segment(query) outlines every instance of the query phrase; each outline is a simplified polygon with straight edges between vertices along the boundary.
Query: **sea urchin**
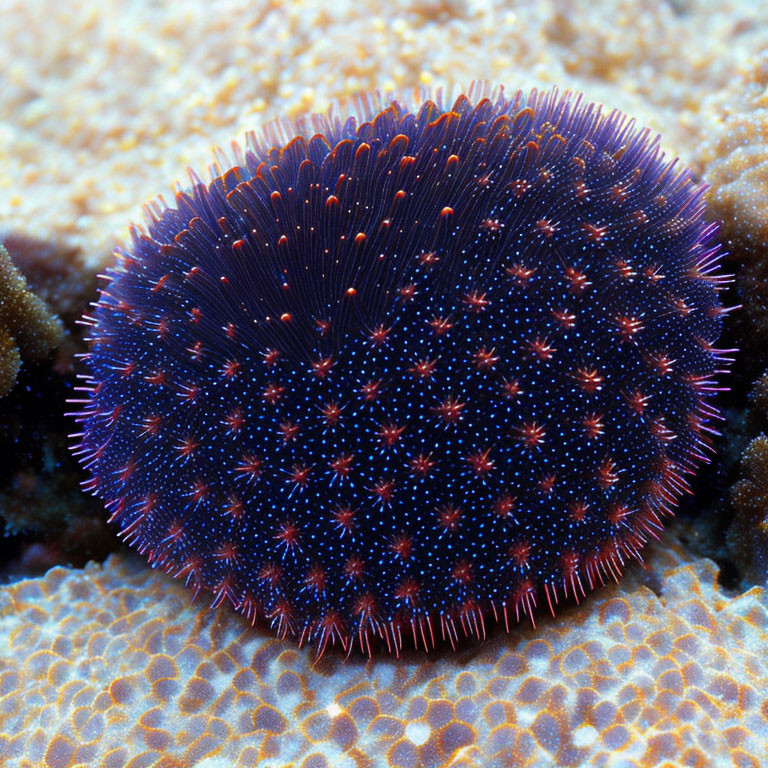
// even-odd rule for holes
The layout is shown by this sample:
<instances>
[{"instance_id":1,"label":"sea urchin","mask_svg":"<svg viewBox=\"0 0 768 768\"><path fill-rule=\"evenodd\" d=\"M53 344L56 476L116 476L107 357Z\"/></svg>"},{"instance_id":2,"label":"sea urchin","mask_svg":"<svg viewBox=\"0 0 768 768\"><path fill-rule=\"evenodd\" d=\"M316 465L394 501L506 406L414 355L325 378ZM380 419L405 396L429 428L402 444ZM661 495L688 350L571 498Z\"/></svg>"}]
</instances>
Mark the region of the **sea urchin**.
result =
<instances>
[{"instance_id":1,"label":"sea urchin","mask_svg":"<svg viewBox=\"0 0 768 768\"><path fill-rule=\"evenodd\" d=\"M703 187L660 152L658 142L623 115L554 91L512 95L476 86L456 99L422 94L400 102L375 95L294 124L278 121L234 150L235 166L176 194L175 209L156 203L148 211L147 230L134 229L131 251L120 251L93 314L78 456L92 475L86 486L104 501L122 536L153 564L255 620L262 616L280 636L295 635L322 650L330 643L369 650L375 637L396 654L406 629L418 646L484 632L489 615L508 624L543 601L551 607L615 577L659 529L705 450L716 409L708 402L724 353L713 348L721 326L716 226L704 222Z\"/></svg>"}]
</instances>

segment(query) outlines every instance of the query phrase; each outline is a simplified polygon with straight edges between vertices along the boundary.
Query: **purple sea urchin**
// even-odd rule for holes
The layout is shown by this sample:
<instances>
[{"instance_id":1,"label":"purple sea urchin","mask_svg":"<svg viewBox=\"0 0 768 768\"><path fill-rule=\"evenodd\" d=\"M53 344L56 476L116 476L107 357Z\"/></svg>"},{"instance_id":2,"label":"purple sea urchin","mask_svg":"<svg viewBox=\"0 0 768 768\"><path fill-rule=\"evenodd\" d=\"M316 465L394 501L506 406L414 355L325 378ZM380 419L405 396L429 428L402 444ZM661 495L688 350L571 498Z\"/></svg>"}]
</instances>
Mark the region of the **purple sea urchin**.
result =
<instances>
[{"instance_id":1,"label":"purple sea urchin","mask_svg":"<svg viewBox=\"0 0 768 768\"><path fill-rule=\"evenodd\" d=\"M425 647L466 634L484 635L487 616L507 623L564 598L577 599L621 570L658 531L704 451L715 409L708 401L723 354L714 348L721 324L716 226L704 223L703 189L628 118L555 91L507 95L475 88L450 104L439 94L406 105L374 96L359 99L351 113L273 124L261 137L251 134L244 154L235 146L236 166L177 194L175 209L155 204L148 213L148 231L134 230L132 250L120 253L94 310L78 456L92 475L87 487L104 500L124 538L159 567L254 619L263 616L280 636L295 635L324 649L329 642L370 651L374 637L398 653L405 630Z\"/></svg>"}]
</instances>

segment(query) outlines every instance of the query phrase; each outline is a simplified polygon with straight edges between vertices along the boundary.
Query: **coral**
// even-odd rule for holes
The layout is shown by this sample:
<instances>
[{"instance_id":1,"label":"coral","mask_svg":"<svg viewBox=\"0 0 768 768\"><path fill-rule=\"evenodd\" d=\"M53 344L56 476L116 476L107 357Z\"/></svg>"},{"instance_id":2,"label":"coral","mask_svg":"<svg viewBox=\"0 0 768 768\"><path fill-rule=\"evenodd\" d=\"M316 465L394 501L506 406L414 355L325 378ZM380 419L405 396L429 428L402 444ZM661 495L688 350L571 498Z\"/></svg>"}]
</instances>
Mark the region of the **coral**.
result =
<instances>
[{"instance_id":1,"label":"coral","mask_svg":"<svg viewBox=\"0 0 768 768\"><path fill-rule=\"evenodd\" d=\"M736 286L743 309L736 317L736 332L743 352L735 385L741 400L734 404L742 409L747 391L751 385L750 405L741 428L731 441L732 449L746 446L741 461L741 471L731 493L735 514L728 530L726 541L735 565L744 583L765 583L768 576L768 534L766 516L768 509L768 376L765 372L768 362L768 55L765 51L748 61L718 110L718 120L698 149L696 161L711 188L708 198L712 210L723 219L723 233L735 264Z\"/></svg>"},{"instance_id":2,"label":"coral","mask_svg":"<svg viewBox=\"0 0 768 768\"><path fill-rule=\"evenodd\" d=\"M720 331L718 248L704 214L703 189L659 151L658 142L626 117L554 90L510 96L478 85L465 97L413 95L414 103L362 96L350 110L269 125L230 169L176 196L176 208L151 208L147 232L135 230L132 250L122 253L94 310L87 363L90 385L77 452L124 537L156 566L228 601L250 618L265 617L281 637L290 634L317 644L320 654L329 641L369 652L375 637L397 654L407 631L426 647L466 632L483 636L486 617L509 622L610 581L660 528L708 445L712 378L725 363L713 345Z\"/></svg>"},{"instance_id":3,"label":"coral","mask_svg":"<svg viewBox=\"0 0 768 768\"><path fill-rule=\"evenodd\" d=\"M738 568L742 582L747 584L768 584L768 371L755 382L749 397L749 407L746 413L744 433L753 437L746 446L741 457L740 476L730 492L735 513L729 527L726 541L734 562Z\"/></svg>"},{"instance_id":4,"label":"coral","mask_svg":"<svg viewBox=\"0 0 768 768\"><path fill-rule=\"evenodd\" d=\"M750 408L747 413L752 428L768 430L768 372L764 372L754 383L749 398L750 404Z\"/></svg>"},{"instance_id":5,"label":"coral","mask_svg":"<svg viewBox=\"0 0 768 768\"><path fill-rule=\"evenodd\" d=\"M762 433L749 443L742 457L742 477L732 488L732 499L736 512L732 523L728 531L728 544L745 580L752 583L764 584L768 583L768 436Z\"/></svg>"},{"instance_id":6,"label":"coral","mask_svg":"<svg viewBox=\"0 0 768 768\"><path fill-rule=\"evenodd\" d=\"M42 360L62 341L64 331L60 320L54 316L44 302L29 290L25 278L14 264L5 248L0 243L0 397L9 393L14 385L23 359Z\"/></svg>"},{"instance_id":7,"label":"coral","mask_svg":"<svg viewBox=\"0 0 768 768\"><path fill-rule=\"evenodd\" d=\"M649 572L634 567L622 582L596 594L589 611L566 609L558 620L544 619L536 632L528 627L514 637L498 633L482 645L430 657L410 653L398 662L387 657L365 662L329 654L318 662L275 639L263 637L230 611L190 605L186 590L121 555L79 571L55 568L43 578L14 583L0 593L0 754L15 768L221 766L323 768L555 766L762 766L768 747L768 597L761 587L733 597L718 587L716 567L682 552L671 537L654 551Z\"/></svg>"},{"instance_id":8,"label":"coral","mask_svg":"<svg viewBox=\"0 0 768 768\"><path fill-rule=\"evenodd\" d=\"M186 166L206 164L211 143L227 142L247 127L278 114L296 115L322 109L334 98L380 87L402 89L422 82L433 85L446 80L467 84L478 75L528 88L563 83L587 93L589 98L621 109L665 136L666 146L689 161L692 148L708 128L712 100L729 91L745 56L768 47L764 3L739 0L596 0L457 2L453 0L362 0L267 2L216 0L214 15L209 0L185 0L183 14L172 4L146 0L78 0L76 12L52 0L4 0L4 38L0 58L4 86L0 91L0 221L31 221L42 238L75 244L99 267L108 260L115 241L140 214L140 203L156 193L158 179L176 179Z\"/></svg>"},{"instance_id":9,"label":"coral","mask_svg":"<svg viewBox=\"0 0 768 768\"><path fill-rule=\"evenodd\" d=\"M724 221L722 233L732 257L739 264L736 272L739 297L743 304L745 327L741 334L751 355L746 364L751 367L768 365L768 355L765 350L768 337L768 252L768 53L764 52L753 60L733 86L728 100L720 110L719 121L697 151L697 163L703 168L705 181L710 185L708 200L713 212Z\"/></svg>"},{"instance_id":10,"label":"coral","mask_svg":"<svg viewBox=\"0 0 768 768\"><path fill-rule=\"evenodd\" d=\"M118 547L98 505L82 493L80 486L83 478L78 466L70 461L65 434L48 434L43 429L38 452L21 454L11 467L4 469L0 476L4 482L0 489L0 522L4 524L5 537L18 537L20 546L24 548L31 543L46 543L54 562L81 566L91 559L102 560ZM6 424L0 427L0 441L10 431ZM58 403L63 403L64 395L61 391Z\"/></svg>"},{"instance_id":11,"label":"coral","mask_svg":"<svg viewBox=\"0 0 768 768\"><path fill-rule=\"evenodd\" d=\"M97 277L86 264L81 252L71 246L43 240L17 230L10 230L0 234L0 241L27 282L30 290L56 314L69 332L79 338L80 334L76 333L76 325L89 301L95 296L97 288Z\"/></svg>"},{"instance_id":12,"label":"coral","mask_svg":"<svg viewBox=\"0 0 768 768\"><path fill-rule=\"evenodd\" d=\"M0 234L0 239L17 270L13 276L18 286L25 280L28 292L34 293L35 306L57 314L62 322L54 321L55 338L46 340L56 344L44 360L24 360L15 388L0 401L0 444L11 447L0 466L0 527L4 528L2 560L6 571L5 561L21 559L18 564L40 562L39 558L27 558L23 549L31 547L33 552L45 548L50 555L39 564L50 561L83 564L91 557L103 558L116 546L103 520L102 510L80 491L83 473L67 448L67 436L72 424L63 414L65 402L75 383L74 355L84 350L80 327L76 323L96 291L96 278L84 267L80 255L70 249L42 241L16 231Z\"/></svg>"}]
</instances>

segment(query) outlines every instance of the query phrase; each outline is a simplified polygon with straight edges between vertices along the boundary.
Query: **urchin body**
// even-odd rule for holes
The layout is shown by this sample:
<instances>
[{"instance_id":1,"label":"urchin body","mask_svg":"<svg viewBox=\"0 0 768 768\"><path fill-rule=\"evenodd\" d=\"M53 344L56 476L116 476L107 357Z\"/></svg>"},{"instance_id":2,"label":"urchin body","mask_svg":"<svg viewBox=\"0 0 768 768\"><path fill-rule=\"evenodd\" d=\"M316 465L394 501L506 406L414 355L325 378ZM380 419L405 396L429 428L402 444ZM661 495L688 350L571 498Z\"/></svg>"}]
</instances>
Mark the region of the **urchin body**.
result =
<instances>
[{"instance_id":1,"label":"urchin body","mask_svg":"<svg viewBox=\"0 0 768 768\"><path fill-rule=\"evenodd\" d=\"M425 646L466 633L483 634L487 615L509 622L541 602L579 596L619 571L657 531L702 454L714 409L706 400L722 360L713 346L721 325L714 228L703 223L702 190L625 117L552 92L460 99L448 107L429 101L412 107L362 100L355 120L315 118L297 126L294 141L254 139L236 167L177 196L175 209L157 210L112 271L91 319L90 383L79 452L123 536L153 563L253 618L264 617L280 635L293 634L318 645L359 643L366 651L375 637L397 652L405 631Z\"/></svg>"}]
</instances>

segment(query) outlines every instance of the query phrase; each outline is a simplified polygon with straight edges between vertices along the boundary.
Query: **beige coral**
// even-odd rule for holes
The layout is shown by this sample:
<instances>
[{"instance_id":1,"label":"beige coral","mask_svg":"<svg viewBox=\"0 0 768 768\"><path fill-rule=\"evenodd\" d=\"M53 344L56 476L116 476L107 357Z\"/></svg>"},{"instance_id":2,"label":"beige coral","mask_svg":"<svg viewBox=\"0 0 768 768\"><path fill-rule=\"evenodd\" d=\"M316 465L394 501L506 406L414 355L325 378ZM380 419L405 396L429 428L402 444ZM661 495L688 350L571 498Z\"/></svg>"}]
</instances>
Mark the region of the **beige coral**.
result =
<instances>
[{"instance_id":1,"label":"beige coral","mask_svg":"<svg viewBox=\"0 0 768 768\"><path fill-rule=\"evenodd\" d=\"M712 215L722 221L722 235L734 261L739 264L736 268L739 296L752 329L744 334L746 343L765 362L766 358L759 347L768 334L768 216L768 52L763 52L749 62L726 96L722 97L717 119L706 138L696 150L696 164L703 172L705 181L710 185L709 202Z\"/></svg>"},{"instance_id":2,"label":"beige coral","mask_svg":"<svg viewBox=\"0 0 768 768\"><path fill-rule=\"evenodd\" d=\"M697 151L697 163L703 171L705 181L710 185L709 204L713 215L722 220L722 234L728 248L743 310L738 316L738 345L742 348L740 364L749 376L768 365L768 182L768 50L754 57L746 64L727 97L721 97L718 119ZM736 512L727 537L728 547L743 578L748 582L765 583L768 572L768 438L761 433L748 446L742 458L741 478L732 488L732 499ZM768 373L755 382L751 398L747 434L754 435L765 427L768 410Z\"/></svg>"},{"instance_id":3,"label":"beige coral","mask_svg":"<svg viewBox=\"0 0 768 768\"><path fill-rule=\"evenodd\" d=\"M750 61L739 79L735 81L720 110L717 126L698 148L697 160L704 169L706 179L710 186L710 203L718 216L723 219L723 233L751 250L756 250L768 243L768 52L763 52Z\"/></svg>"},{"instance_id":4,"label":"beige coral","mask_svg":"<svg viewBox=\"0 0 768 768\"><path fill-rule=\"evenodd\" d=\"M728 532L728 544L745 580L754 583L768 583L768 436L761 434L750 442L742 457L742 478L732 488L732 498L736 513Z\"/></svg>"},{"instance_id":5,"label":"beige coral","mask_svg":"<svg viewBox=\"0 0 768 768\"><path fill-rule=\"evenodd\" d=\"M543 619L536 631L522 626L458 653L344 660L332 654L315 663L313 655L249 627L231 613L190 605L184 587L124 556L112 556L104 566L90 565L83 571L54 568L44 578L17 583L0 592L0 764L20 768L149 768L237 766L367 768L382 766L580 766L761 765L768 746L768 595L760 587L735 597L722 592L712 562L692 559L672 543L651 553L652 571L633 570L621 584L600 592L585 609L564 608L556 620Z\"/></svg>"},{"instance_id":6,"label":"beige coral","mask_svg":"<svg viewBox=\"0 0 768 768\"><path fill-rule=\"evenodd\" d=\"M8 393L14 385L23 357L33 360L43 359L62 341L64 330L61 321L52 314L44 302L29 290L25 279L0 242L0 397Z\"/></svg>"},{"instance_id":7,"label":"beige coral","mask_svg":"<svg viewBox=\"0 0 768 768\"><path fill-rule=\"evenodd\" d=\"M313 655L250 628L229 613L190 606L184 587L121 556L82 571L55 569L43 578L10 585L0 590L0 766L11 768L212 768L259 765L312 767L613 765L762 765L768 746L768 597L760 587L734 598L719 589L713 564L662 547L648 553L651 572L632 571L621 583L532 630L521 628L457 655L346 662L330 656L313 665ZM754 191L764 119L760 111L738 105L711 124L710 99L729 93L739 64L768 42L759 4L727 0L691 0L686 4L649 0L639 15L635 0L557 0L513 4L425 0L410 2L203 2L179 4L85 0L72 7L45 0L11 0L4 10L0 142L0 220L32 223L40 236L76 246L100 263L143 201L183 174L184 164L205 165L210 144L235 138L273 114L323 108L330 98L363 89L488 77L522 87L565 82L662 130L668 146L685 155L711 126L724 143L703 145L700 155L722 215L733 214L760 243L761 193ZM737 143L751 135L755 150L740 150Z\"/></svg>"},{"instance_id":8,"label":"beige coral","mask_svg":"<svg viewBox=\"0 0 768 768\"><path fill-rule=\"evenodd\" d=\"M185 176L185 166L206 167L211 143L227 144L276 114L325 109L331 99L358 91L489 78L515 88L560 86L584 90L588 98L623 110L662 133L667 147L687 159L703 128L711 95L729 87L743 59L768 45L768 31L761 3L736 0L644 0L640 9L636 0L549 0L510 3L506 0L294 0L290 2L239 0L185 0L184 4L134 0L81 0L73 5L44 0L7 0L3 4L3 44L0 48L0 115L0 222L32 222L38 236L77 247L100 264L132 220L139 221L141 204Z\"/></svg>"}]
</instances>

